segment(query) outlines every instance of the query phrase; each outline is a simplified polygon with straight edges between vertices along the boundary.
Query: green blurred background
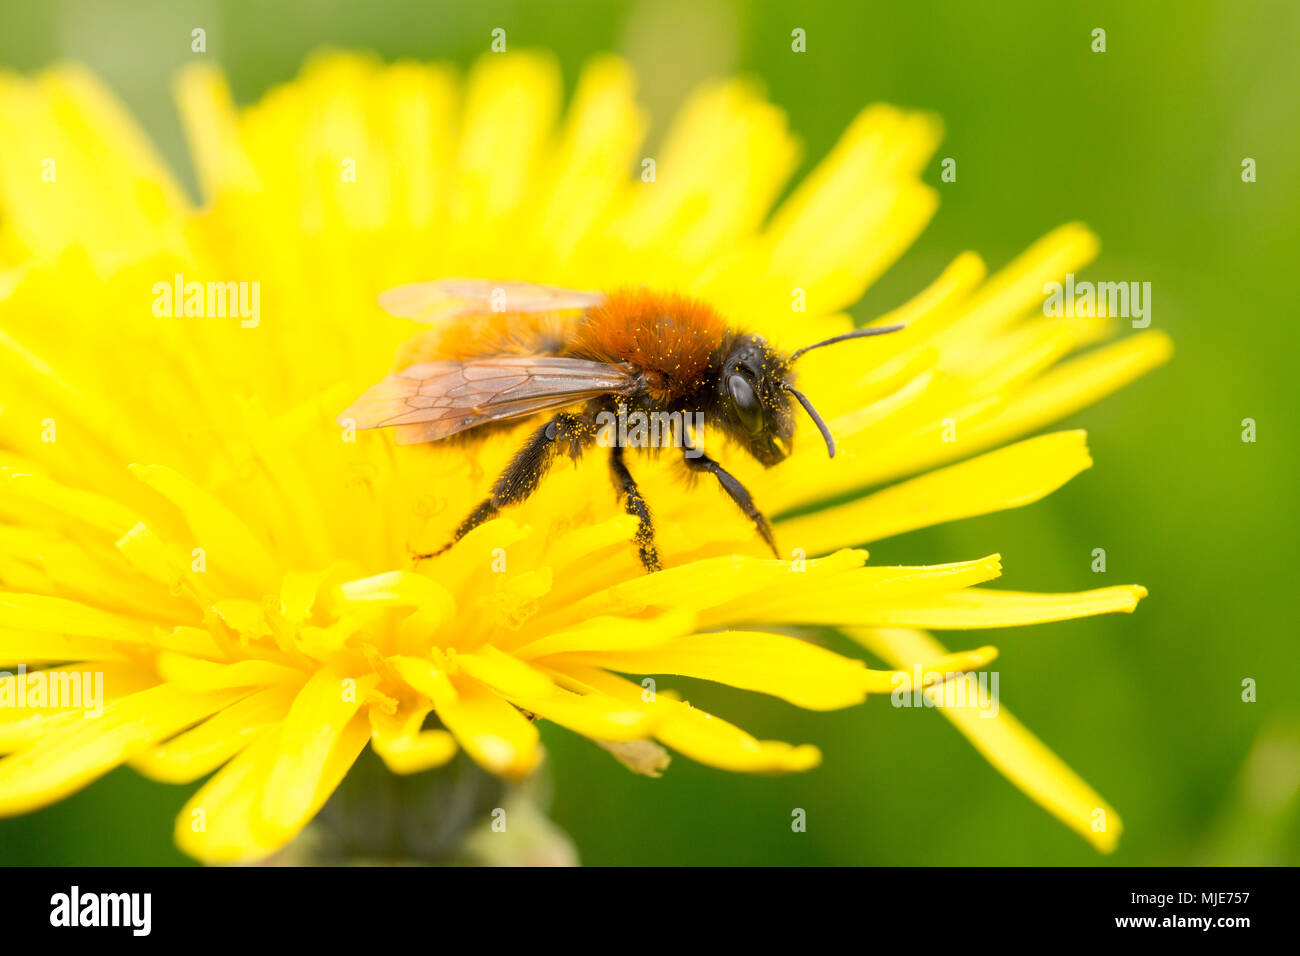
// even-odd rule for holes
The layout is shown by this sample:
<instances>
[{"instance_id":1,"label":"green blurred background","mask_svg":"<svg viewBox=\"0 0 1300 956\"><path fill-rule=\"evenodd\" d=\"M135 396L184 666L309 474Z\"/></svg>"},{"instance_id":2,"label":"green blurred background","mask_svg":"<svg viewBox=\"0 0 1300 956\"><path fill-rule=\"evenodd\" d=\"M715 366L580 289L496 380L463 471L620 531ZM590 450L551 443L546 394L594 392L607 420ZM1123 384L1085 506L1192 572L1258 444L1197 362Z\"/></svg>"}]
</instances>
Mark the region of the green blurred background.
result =
<instances>
[{"instance_id":1,"label":"green blurred background","mask_svg":"<svg viewBox=\"0 0 1300 956\"><path fill-rule=\"evenodd\" d=\"M658 129L687 89L703 78L741 72L759 76L805 143L805 171L865 103L880 100L938 111L948 127L939 155L958 159L958 182L939 184L937 160L926 175L942 191L939 214L922 238L855 310L864 319L906 300L963 249L975 249L996 269L1053 226L1079 218L1101 233L1104 250L1085 278L1151 281L1153 326L1173 334L1174 362L1064 425L1088 428L1095 466L1041 504L878 543L874 561L921 564L1003 552L1003 587L1050 591L1139 582L1152 591L1137 613L1019 630L946 635L949 645L999 644L1002 702L1116 806L1127 826L1117 853L1102 858L993 771L936 711L894 710L884 698L843 712L816 715L749 694L674 680L673 685L760 736L818 744L823 766L801 777L755 778L708 770L682 758L657 782L632 776L587 741L547 726L556 819L575 839L585 862L605 864L1211 864L1300 862L1300 674L1297 667L1296 351L1300 341L1294 286L1300 201L1300 5L1290 1L1046 4L898 3L693 0L498 2L191 0L57 1L0 5L0 66L29 73L62 58L87 62L121 95L192 184L168 81L190 58L190 30L207 29L208 58L225 66L241 103L294 76L304 56L323 46L371 49L388 58L448 59L466 67L487 48L492 28L505 27L511 48L547 48L561 59L569 87L587 56L612 49L633 60ZM158 786L120 770L65 803L0 825L2 864L185 863L170 842L171 822L192 789ZM1089 570L1094 547L1107 549L1108 573ZM792 28L807 30L807 53L790 52ZM790 832L793 807L807 810L807 833ZM1241 182L1242 158L1257 160L1258 182ZM1242 679L1257 680L1258 702L1241 702ZM1107 52L1090 52L1093 28L1107 30ZM1258 442L1241 441L1241 420L1256 419Z\"/></svg>"}]
</instances>

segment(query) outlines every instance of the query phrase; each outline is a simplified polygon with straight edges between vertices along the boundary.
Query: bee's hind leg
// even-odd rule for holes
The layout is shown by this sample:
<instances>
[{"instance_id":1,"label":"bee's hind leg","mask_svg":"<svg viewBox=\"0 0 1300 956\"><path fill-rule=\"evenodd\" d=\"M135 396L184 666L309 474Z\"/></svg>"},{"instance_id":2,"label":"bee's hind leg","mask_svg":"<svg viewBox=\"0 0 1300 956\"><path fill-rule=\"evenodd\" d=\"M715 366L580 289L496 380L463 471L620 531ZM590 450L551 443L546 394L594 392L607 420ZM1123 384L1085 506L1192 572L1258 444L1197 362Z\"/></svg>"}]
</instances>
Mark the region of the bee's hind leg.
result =
<instances>
[{"instance_id":1,"label":"bee's hind leg","mask_svg":"<svg viewBox=\"0 0 1300 956\"><path fill-rule=\"evenodd\" d=\"M770 524L755 504L750 493L743 484L707 455L701 454L697 457L684 457L685 464L693 470L706 472L713 475L727 494L754 524L757 530L776 558L781 559Z\"/></svg>"},{"instance_id":2,"label":"bee's hind leg","mask_svg":"<svg viewBox=\"0 0 1300 956\"><path fill-rule=\"evenodd\" d=\"M465 535L481 524L497 515L500 509L494 502L495 495L478 504L457 527L449 541L441 547L434 551L426 553L417 553L413 555L414 560L418 562L441 555L452 547Z\"/></svg>"},{"instance_id":3,"label":"bee's hind leg","mask_svg":"<svg viewBox=\"0 0 1300 956\"><path fill-rule=\"evenodd\" d=\"M615 445L611 447L610 466L615 486L624 500L626 511L638 519L638 526L635 538L640 559L647 572L652 573L663 569L655 544L652 520L649 508L625 462L623 446Z\"/></svg>"},{"instance_id":4,"label":"bee's hind leg","mask_svg":"<svg viewBox=\"0 0 1300 956\"><path fill-rule=\"evenodd\" d=\"M587 417L570 413L561 413L536 430L516 453L493 485L490 496L478 504L456 528L450 541L436 551L412 556L417 562L440 555L448 550L473 529L498 515L503 508L522 502L535 492L559 451L566 446L571 457L578 458L587 444L595 437L594 423Z\"/></svg>"}]
</instances>

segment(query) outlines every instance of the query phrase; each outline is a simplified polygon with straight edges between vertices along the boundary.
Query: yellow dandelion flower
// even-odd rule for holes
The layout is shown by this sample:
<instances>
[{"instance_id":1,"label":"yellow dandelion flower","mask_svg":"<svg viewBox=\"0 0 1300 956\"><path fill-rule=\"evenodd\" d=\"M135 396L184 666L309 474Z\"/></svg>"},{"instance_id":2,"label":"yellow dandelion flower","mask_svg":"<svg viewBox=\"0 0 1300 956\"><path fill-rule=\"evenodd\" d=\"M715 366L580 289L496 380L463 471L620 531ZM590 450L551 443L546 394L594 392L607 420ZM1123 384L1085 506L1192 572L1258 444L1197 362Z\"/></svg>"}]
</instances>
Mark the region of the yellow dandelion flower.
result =
<instances>
[{"instance_id":1,"label":"yellow dandelion flower","mask_svg":"<svg viewBox=\"0 0 1300 956\"><path fill-rule=\"evenodd\" d=\"M1080 431L1025 436L1116 389L1166 359L1170 343L1152 331L1111 342L1108 319L1044 319L1043 286L1091 260L1098 242L1082 225L1060 227L989 279L978 256L962 254L922 293L879 321L907 323L908 333L808 354L800 372L841 447L833 461L804 421L790 458L773 468L727 459L773 521L785 561L773 560L747 521L714 487L683 488L668 460L635 459L638 481L655 509L663 572L645 575L602 462L556 469L530 501L477 528L441 558L416 564L480 498L519 438L496 434L475 447L395 446L385 433L340 434L334 416L380 374L416 327L377 310L376 293L408 281L445 275L515 278L595 290L640 283L697 295L785 350L853 328L845 311L918 235L938 202L919 177L941 133L934 117L876 105L861 112L829 155L777 205L800 153L783 114L747 82L717 82L693 93L657 150L654 177L642 175L644 122L628 66L610 57L588 64L565 111L557 65L540 55L486 57L463 81L447 68L337 55L314 59L298 78L239 110L217 71L190 69L176 89L203 197L192 202L121 107L94 78L71 66L0 83L0 667L26 669L0 683L0 813L16 814L54 802L123 763L161 782L206 780L175 822L179 847L204 862L261 858L286 844L310 822L368 743L395 775L439 767L461 750L493 773L519 779L539 765L538 719L595 739L646 773L663 767L659 745L713 767L750 772L804 771L820 760L814 746L762 740L664 691L648 694L638 675L683 675L776 696L804 709L838 709L921 682L935 695L993 659L991 647L949 653L927 630L1016 626L1133 609L1145 591L1134 585L1070 594L1028 594L984 587L1001 573L998 554L937 566L871 566L862 545L903 531L1033 502L1092 464ZM1113 810L1006 711L978 720L970 704L941 710L1017 786L1103 851L1114 847L1121 825ZM839 627L896 670L876 670L785 633L799 624ZM90 672L103 680L98 714L66 694Z\"/></svg>"}]
</instances>

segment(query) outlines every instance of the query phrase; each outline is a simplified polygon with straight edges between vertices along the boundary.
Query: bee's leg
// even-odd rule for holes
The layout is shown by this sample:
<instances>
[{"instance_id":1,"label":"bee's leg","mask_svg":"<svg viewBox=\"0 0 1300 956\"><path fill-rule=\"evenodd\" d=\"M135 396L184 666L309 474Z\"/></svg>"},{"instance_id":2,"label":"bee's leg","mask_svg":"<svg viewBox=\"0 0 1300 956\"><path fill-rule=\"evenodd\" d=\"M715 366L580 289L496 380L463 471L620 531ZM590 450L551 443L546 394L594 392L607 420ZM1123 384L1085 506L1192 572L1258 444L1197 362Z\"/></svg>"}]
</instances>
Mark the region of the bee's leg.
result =
<instances>
[{"instance_id":1,"label":"bee's leg","mask_svg":"<svg viewBox=\"0 0 1300 956\"><path fill-rule=\"evenodd\" d=\"M640 559L647 572L652 573L663 569L656 547L650 510L624 460L624 448L615 444L611 449L610 466L615 486L624 500L626 512L638 518L638 526L635 538Z\"/></svg>"},{"instance_id":2,"label":"bee's leg","mask_svg":"<svg viewBox=\"0 0 1300 956\"><path fill-rule=\"evenodd\" d=\"M701 454L697 457L685 457L684 461L691 470L707 472L715 477L723 489L755 525L760 535L778 559L781 558L769 523L755 504L749 491L733 476L720 465L706 455Z\"/></svg>"},{"instance_id":3,"label":"bee's leg","mask_svg":"<svg viewBox=\"0 0 1300 956\"><path fill-rule=\"evenodd\" d=\"M577 460L585 446L595 435L594 426L588 418L570 413L561 413L534 432L514 456L493 485L491 495L476 506L455 530L449 542L434 552L414 555L415 561L424 560L444 553L476 527L499 514L503 508L522 502L534 492L564 444L571 457Z\"/></svg>"}]
</instances>

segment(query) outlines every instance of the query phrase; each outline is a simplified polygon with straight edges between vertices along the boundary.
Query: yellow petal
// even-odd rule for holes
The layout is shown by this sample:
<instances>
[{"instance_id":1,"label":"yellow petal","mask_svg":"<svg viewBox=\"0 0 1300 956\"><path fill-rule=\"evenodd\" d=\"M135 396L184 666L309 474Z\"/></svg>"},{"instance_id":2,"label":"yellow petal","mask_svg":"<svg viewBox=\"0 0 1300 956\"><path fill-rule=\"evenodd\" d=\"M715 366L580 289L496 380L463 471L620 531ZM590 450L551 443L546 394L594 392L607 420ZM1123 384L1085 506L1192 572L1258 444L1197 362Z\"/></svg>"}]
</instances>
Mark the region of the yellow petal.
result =
<instances>
[{"instance_id":1,"label":"yellow petal","mask_svg":"<svg viewBox=\"0 0 1300 956\"><path fill-rule=\"evenodd\" d=\"M428 659L403 655L395 655L387 658L386 662L403 681L416 691L435 702L450 706L455 703L459 693L458 689L450 680L444 667Z\"/></svg>"},{"instance_id":2,"label":"yellow petal","mask_svg":"<svg viewBox=\"0 0 1300 956\"><path fill-rule=\"evenodd\" d=\"M554 671L558 679L586 692L599 692L629 704L656 712L658 723L655 736L666 745L698 762L730 771L765 773L794 772L808 769L820 762L820 752L811 745L794 746L780 741L759 741L740 728L660 692L645 700L646 689L600 669L574 663L566 663Z\"/></svg>"},{"instance_id":3,"label":"yellow petal","mask_svg":"<svg viewBox=\"0 0 1300 956\"><path fill-rule=\"evenodd\" d=\"M150 631L134 622L73 601L42 595L0 592L0 626L42 633L58 633L133 644L148 643Z\"/></svg>"},{"instance_id":4,"label":"yellow petal","mask_svg":"<svg viewBox=\"0 0 1300 956\"><path fill-rule=\"evenodd\" d=\"M36 663L70 661L103 661L124 659L124 652L111 642L90 637L74 636L8 628L0 628L0 668L23 663L30 665Z\"/></svg>"},{"instance_id":5,"label":"yellow petal","mask_svg":"<svg viewBox=\"0 0 1300 956\"><path fill-rule=\"evenodd\" d=\"M661 777L671 762L671 757L665 749L653 740L603 741L594 741L635 774L656 778Z\"/></svg>"},{"instance_id":6,"label":"yellow petal","mask_svg":"<svg viewBox=\"0 0 1300 956\"><path fill-rule=\"evenodd\" d=\"M1116 812L1079 777L1001 705L995 713L978 707L974 693L967 693L965 705L937 707L989 762L1025 793L1103 852L1112 852L1122 831L1122 822ZM845 631L874 653L902 669L943 653L943 648L928 635L918 631L853 629ZM940 692L933 688L924 692L933 697Z\"/></svg>"},{"instance_id":7,"label":"yellow petal","mask_svg":"<svg viewBox=\"0 0 1300 956\"><path fill-rule=\"evenodd\" d=\"M1036 437L893 486L847 504L800 517L777 522L782 541L812 554L873 541L912 530L1024 505L1041 499L1091 465L1084 431L1069 431Z\"/></svg>"},{"instance_id":8,"label":"yellow petal","mask_svg":"<svg viewBox=\"0 0 1300 956\"><path fill-rule=\"evenodd\" d=\"M487 644L472 653L450 653L449 658L466 674L488 685L507 697L535 697L549 695L555 688L549 678L523 661Z\"/></svg>"},{"instance_id":9,"label":"yellow petal","mask_svg":"<svg viewBox=\"0 0 1300 956\"><path fill-rule=\"evenodd\" d=\"M373 603L396 606L416 606L423 609L448 612L453 605L451 597L442 585L424 576L405 571L391 571L363 579L345 582L338 587L343 600L352 603Z\"/></svg>"},{"instance_id":10,"label":"yellow petal","mask_svg":"<svg viewBox=\"0 0 1300 956\"><path fill-rule=\"evenodd\" d=\"M175 686L165 685L137 693L111 704L98 718L76 720L42 735L35 744L0 761L0 816L20 813L51 803L82 787L155 742L247 695L247 690L225 690L198 694Z\"/></svg>"},{"instance_id":11,"label":"yellow petal","mask_svg":"<svg viewBox=\"0 0 1300 956\"><path fill-rule=\"evenodd\" d=\"M547 619L547 624L581 621L604 614L630 616L651 607L669 609L691 608L702 609L725 605L729 602L746 603L752 595L768 593L794 576L790 562L731 555L700 560L649 575L639 575L580 599ZM822 558L809 560L802 565L802 580L822 580L862 566L868 556L865 551L844 550Z\"/></svg>"},{"instance_id":12,"label":"yellow petal","mask_svg":"<svg viewBox=\"0 0 1300 956\"><path fill-rule=\"evenodd\" d=\"M988 280L946 331L949 338L965 342L989 336L1027 311L1041 307L1044 296L1043 285L1080 269L1095 257L1099 248L1099 239L1081 223L1068 223L1045 235Z\"/></svg>"},{"instance_id":13,"label":"yellow petal","mask_svg":"<svg viewBox=\"0 0 1300 956\"><path fill-rule=\"evenodd\" d=\"M354 679L323 668L301 688L281 726L277 751L256 811L256 826L264 837L274 842L285 842L308 822L323 801L320 797L320 781L331 758L342 754L338 747L352 748L343 733L359 710L363 686L375 678ZM361 742L351 754L348 765L369 736L369 725L366 721Z\"/></svg>"},{"instance_id":14,"label":"yellow petal","mask_svg":"<svg viewBox=\"0 0 1300 956\"><path fill-rule=\"evenodd\" d=\"M1162 332L1144 332L1100 347L1055 367L1018 392L997 415L971 429L964 439L971 450L988 446L1036 429L1094 403L1168 360L1172 354L1172 341Z\"/></svg>"},{"instance_id":15,"label":"yellow petal","mask_svg":"<svg viewBox=\"0 0 1300 956\"><path fill-rule=\"evenodd\" d=\"M276 851L296 835L299 828L269 830L259 812L283 752L280 727L274 726L262 732L255 742L214 775L184 807L177 818L173 835L180 850L203 862L216 863L255 860ZM321 808L343 778L370 737L370 726L365 714L358 712L339 734L313 781L302 781L304 786L315 785L301 823L305 824Z\"/></svg>"},{"instance_id":16,"label":"yellow petal","mask_svg":"<svg viewBox=\"0 0 1300 956\"><path fill-rule=\"evenodd\" d=\"M108 536L117 538L141 520L132 510L109 498L79 489L68 488L44 476L18 471L11 468L0 468L0 480L3 484L5 496L11 501L19 500L48 508L67 518L82 522Z\"/></svg>"},{"instance_id":17,"label":"yellow petal","mask_svg":"<svg viewBox=\"0 0 1300 956\"><path fill-rule=\"evenodd\" d=\"M422 730L421 725L432 707L423 706L410 709L400 715L388 715L376 707L371 707L369 713L372 729L371 746L392 772L402 774L416 773L443 765L453 758L458 749L453 735L444 730L434 729Z\"/></svg>"},{"instance_id":18,"label":"yellow petal","mask_svg":"<svg viewBox=\"0 0 1300 956\"><path fill-rule=\"evenodd\" d=\"M188 783L211 772L248 746L268 726L280 720L287 712L293 700L296 688L282 685L268 688L233 704L197 726L132 758L129 765L152 780L169 783Z\"/></svg>"},{"instance_id":19,"label":"yellow petal","mask_svg":"<svg viewBox=\"0 0 1300 956\"><path fill-rule=\"evenodd\" d=\"M514 55L507 57L486 55L479 60L468 78L464 107L465 124L459 140L459 178L452 196L451 218L463 241L475 249L501 228L501 220L517 208L526 197L541 156L541 152L557 116L561 91L559 69L551 58L539 55Z\"/></svg>"},{"instance_id":20,"label":"yellow petal","mask_svg":"<svg viewBox=\"0 0 1300 956\"><path fill-rule=\"evenodd\" d=\"M220 863L257 859L266 856L278 847L278 841L253 828L253 808L259 799L277 755L280 728L271 725L253 743L222 767L184 806L175 821L174 839L179 849L201 862Z\"/></svg>"},{"instance_id":21,"label":"yellow petal","mask_svg":"<svg viewBox=\"0 0 1300 956\"><path fill-rule=\"evenodd\" d=\"M243 660L228 664L221 664L170 652L158 654L156 662L159 673L164 680L194 691L202 691L285 683L301 683L305 675L299 669L263 660Z\"/></svg>"},{"instance_id":22,"label":"yellow petal","mask_svg":"<svg viewBox=\"0 0 1300 956\"><path fill-rule=\"evenodd\" d=\"M172 469L157 465L131 465L132 472L153 489L176 505L183 513L195 537L195 544L205 550L208 570L244 582L259 590L272 590L277 577L274 563L263 544L249 529L246 524L215 496Z\"/></svg>"},{"instance_id":23,"label":"yellow petal","mask_svg":"<svg viewBox=\"0 0 1300 956\"><path fill-rule=\"evenodd\" d=\"M794 745L780 741L760 741L738 727L688 704L661 698L662 704L668 711L656 731L657 738L670 748L700 763L735 772L768 773L800 772L818 765L821 760L821 752L813 745Z\"/></svg>"},{"instance_id":24,"label":"yellow petal","mask_svg":"<svg viewBox=\"0 0 1300 956\"><path fill-rule=\"evenodd\" d=\"M64 65L45 73L33 81L6 78L0 86L0 140L9 145L0 161L0 202L7 225L37 257L54 256L69 245L86 248L105 266L146 256L162 248L180 245L178 222L185 207L184 197L164 163L137 123L96 77L83 68ZM57 157L57 180L46 188L29 188L30 169L40 170L43 157Z\"/></svg>"},{"instance_id":25,"label":"yellow petal","mask_svg":"<svg viewBox=\"0 0 1300 956\"><path fill-rule=\"evenodd\" d=\"M542 194L539 221L547 224L548 243L561 261L582 239L600 226L635 156L634 152L644 135L647 119L634 97L635 77L626 63L613 57L600 57L588 62L580 75L557 151L550 161L549 189Z\"/></svg>"},{"instance_id":26,"label":"yellow petal","mask_svg":"<svg viewBox=\"0 0 1300 956\"><path fill-rule=\"evenodd\" d=\"M732 621L763 623L813 624L858 623L869 617L881 604L912 599L919 606L927 606L931 599L995 578L1000 574L1000 556L992 555L975 561L949 565L922 567L867 567L835 574L813 577L792 571L764 591L707 611L700 616L701 626L720 626Z\"/></svg>"},{"instance_id":27,"label":"yellow petal","mask_svg":"<svg viewBox=\"0 0 1300 956\"><path fill-rule=\"evenodd\" d=\"M511 702L523 709L592 739L608 741L626 741L645 737L653 731L660 716L643 708L631 706L599 693L578 694L555 687L546 697L527 697L510 695Z\"/></svg>"},{"instance_id":28,"label":"yellow petal","mask_svg":"<svg viewBox=\"0 0 1300 956\"><path fill-rule=\"evenodd\" d=\"M708 680L775 696L801 707L816 710L829 710L861 703L866 697L868 674L863 662L846 658L801 640L777 634L736 631L695 634L658 647L624 651L589 651L564 655L569 660L631 674L671 674Z\"/></svg>"},{"instance_id":29,"label":"yellow petal","mask_svg":"<svg viewBox=\"0 0 1300 956\"><path fill-rule=\"evenodd\" d=\"M695 615L684 611L672 611L652 618L628 618L599 616L588 619L578 625L553 632L523 644L511 652L523 660L572 651L637 649L657 646L689 633L695 629Z\"/></svg>"},{"instance_id":30,"label":"yellow petal","mask_svg":"<svg viewBox=\"0 0 1300 956\"><path fill-rule=\"evenodd\" d=\"M1147 592L1141 586L1125 585L1074 593L1043 594L974 588L929 596L919 599L887 600L865 610L858 622L872 627L935 628L944 629L1008 627L1051 622L1109 613L1131 613Z\"/></svg>"},{"instance_id":31,"label":"yellow petal","mask_svg":"<svg viewBox=\"0 0 1300 956\"><path fill-rule=\"evenodd\" d=\"M219 70L205 65L192 65L180 72L175 85L175 95L189 144L199 184L204 194L209 197L222 191L255 189L258 184L257 176L239 141L238 120L227 82Z\"/></svg>"},{"instance_id":32,"label":"yellow petal","mask_svg":"<svg viewBox=\"0 0 1300 956\"><path fill-rule=\"evenodd\" d=\"M634 250L651 249L664 242L672 242L675 254L686 261L708 261L711 257L725 255L736 240L751 234L766 214L797 161L797 146L786 128L785 115L758 95L751 82L723 81L703 85L686 100L656 151L657 167L653 189L632 189L628 211L610 225L617 241Z\"/></svg>"},{"instance_id":33,"label":"yellow petal","mask_svg":"<svg viewBox=\"0 0 1300 956\"><path fill-rule=\"evenodd\" d=\"M919 182L918 173L937 145L941 126L935 117L878 104L867 108L854 120L831 152L804 180L774 215L768 230L772 267L791 277L792 285L808 290L819 311L834 311L855 302L869 283L906 249L933 213L938 201L933 191Z\"/></svg>"},{"instance_id":34,"label":"yellow petal","mask_svg":"<svg viewBox=\"0 0 1300 956\"><path fill-rule=\"evenodd\" d=\"M872 680L871 693L890 693L913 692L917 687L926 688L951 679L955 676L984 668L998 657L998 650L990 645L968 650L946 653L905 670L884 671L871 669Z\"/></svg>"},{"instance_id":35,"label":"yellow petal","mask_svg":"<svg viewBox=\"0 0 1300 956\"><path fill-rule=\"evenodd\" d=\"M463 680L457 683L458 697L435 702L438 716L464 750L485 769L512 778L520 778L534 769L540 759L537 728L512 705L475 681Z\"/></svg>"}]
</instances>

